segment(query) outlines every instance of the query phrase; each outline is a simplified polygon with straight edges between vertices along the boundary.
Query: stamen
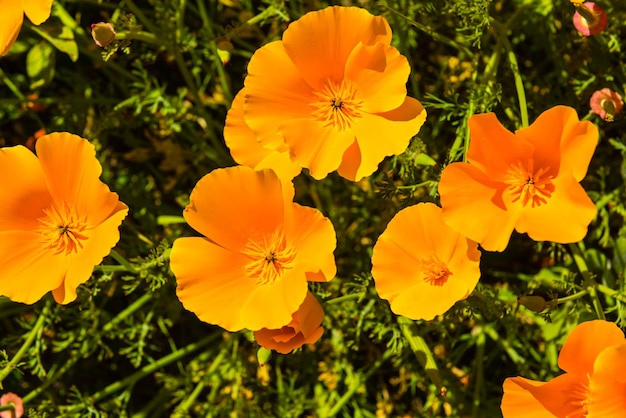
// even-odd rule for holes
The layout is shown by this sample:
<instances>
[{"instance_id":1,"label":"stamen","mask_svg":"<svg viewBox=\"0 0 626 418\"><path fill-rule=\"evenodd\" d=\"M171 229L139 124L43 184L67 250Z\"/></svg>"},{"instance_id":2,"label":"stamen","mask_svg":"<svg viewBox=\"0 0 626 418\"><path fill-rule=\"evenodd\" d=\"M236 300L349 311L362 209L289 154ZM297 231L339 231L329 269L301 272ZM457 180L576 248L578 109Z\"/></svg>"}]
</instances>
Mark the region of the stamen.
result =
<instances>
[{"instance_id":1,"label":"stamen","mask_svg":"<svg viewBox=\"0 0 626 418\"><path fill-rule=\"evenodd\" d=\"M525 206L531 201L531 207L539 206L545 204L550 197L555 188L552 182L552 176L546 174L550 168L541 168L534 172L533 167L534 163L532 159L525 165L521 162L511 166L508 171L504 183L509 185L508 189L511 190L514 197L512 201L516 202L521 200L522 205Z\"/></svg>"},{"instance_id":2,"label":"stamen","mask_svg":"<svg viewBox=\"0 0 626 418\"><path fill-rule=\"evenodd\" d=\"M247 273L259 285L271 284L282 277L286 270L293 268L293 264L295 257L295 249L287 244L282 231L277 230L269 236L263 237L263 240L250 240L242 252L252 260L245 267Z\"/></svg>"},{"instance_id":3,"label":"stamen","mask_svg":"<svg viewBox=\"0 0 626 418\"><path fill-rule=\"evenodd\" d=\"M321 92L313 93L320 100L309 104L314 108L313 115L320 121L325 122L325 126L331 126L339 130L349 129L354 120L361 117L360 109L362 106L363 100L358 99L356 89L351 82L344 80L340 84L330 81L325 85Z\"/></svg>"},{"instance_id":4,"label":"stamen","mask_svg":"<svg viewBox=\"0 0 626 418\"><path fill-rule=\"evenodd\" d=\"M49 248L53 249L55 255L63 253L68 254L77 252L84 247L84 242L89 236L87 224L85 217L81 217L72 210L66 204L62 204L59 208L55 204L50 208L43 210L46 216L39 219L40 225L38 231L41 237L41 242L45 244Z\"/></svg>"},{"instance_id":5,"label":"stamen","mask_svg":"<svg viewBox=\"0 0 626 418\"><path fill-rule=\"evenodd\" d=\"M420 260L420 269L423 276L423 280L434 286L443 286L447 281L452 272L450 272L445 263L435 256L429 256Z\"/></svg>"}]
</instances>

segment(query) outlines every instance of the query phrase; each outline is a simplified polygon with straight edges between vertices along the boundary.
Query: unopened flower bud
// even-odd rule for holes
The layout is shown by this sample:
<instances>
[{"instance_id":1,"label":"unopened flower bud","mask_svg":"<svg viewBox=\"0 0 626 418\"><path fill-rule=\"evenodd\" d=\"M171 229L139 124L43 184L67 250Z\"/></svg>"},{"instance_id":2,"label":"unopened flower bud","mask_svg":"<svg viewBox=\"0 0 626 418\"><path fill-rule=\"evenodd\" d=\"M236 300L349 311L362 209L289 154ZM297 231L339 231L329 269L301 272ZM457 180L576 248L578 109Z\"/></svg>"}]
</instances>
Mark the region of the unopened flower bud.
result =
<instances>
[{"instance_id":1,"label":"unopened flower bud","mask_svg":"<svg viewBox=\"0 0 626 418\"><path fill-rule=\"evenodd\" d=\"M104 48L110 44L114 41L116 37L116 33L111 23L101 22L100 23L92 24L91 26L92 32L91 30L92 37L97 45Z\"/></svg>"},{"instance_id":2,"label":"unopened flower bud","mask_svg":"<svg viewBox=\"0 0 626 418\"><path fill-rule=\"evenodd\" d=\"M623 101L621 95L614 91L608 88L604 88L594 92L590 99L590 103L591 111L599 116L606 121L610 122L623 110Z\"/></svg>"},{"instance_id":3,"label":"unopened flower bud","mask_svg":"<svg viewBox=\"0 0 626 418\"><path fill-rule=\"evenodd\" d=\"M222 39L217 42L217 51L221 61L224 66L230 61L231 52L234 48L234 47L230 40L226 39Z\"/></svg>"},{"instance_id":4,"label":"unopened flower bud","mask_svg":"<svg viewBox=\"0 0 626 418\"><path fill-rule=\"evenodd\" d=\"M578 32L585 36L595 35L595 34L599 33L605 29L607 25L607 16L604 10L594 3L592 2L586 2L582 3L578 2L573 2L576 11L573 17L573 22Z\"/></svg>"},{"instance_id":5,"label":"unopened flower bud","mask_svg":"<svg viewBox=\"0 0 626 418\"><path fill-rule=\"evenodd\" d=\"M540 296L522 296L517 298L519 303L524 306L528 309L535 312L540 313L545 309L547 305L545 299Z\"/></svg>"}]
</instances>

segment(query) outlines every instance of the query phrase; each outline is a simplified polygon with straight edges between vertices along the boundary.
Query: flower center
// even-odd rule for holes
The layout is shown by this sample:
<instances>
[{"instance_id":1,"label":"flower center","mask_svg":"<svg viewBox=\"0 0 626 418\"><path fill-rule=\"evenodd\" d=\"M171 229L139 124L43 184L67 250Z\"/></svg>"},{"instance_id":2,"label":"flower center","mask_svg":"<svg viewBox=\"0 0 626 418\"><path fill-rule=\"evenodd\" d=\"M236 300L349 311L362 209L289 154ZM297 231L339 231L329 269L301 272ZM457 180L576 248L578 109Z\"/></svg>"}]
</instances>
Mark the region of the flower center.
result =
<instances>
[{"instance_id":1,"label":"flower center","mask_svg":"<svg viewBox=\"0 0 626 418\"><path fill-rule=\"evenodd\" d=\"M507 171L505 183L509 185L508 189L511 190L514 197L512 201L515 202L521 200L523 207L531 201L531 207L539 206L547 202L555 188L552 182L552 176L547 174L550 168L541 168L536 171L533 168L534 162L530 159L526 166L520 162L516 165L511 165Z\"/></svg>"},{"instance_id":2,"label":"flower center","mask_svg":"<svg viewBox=\"0 0 626 418\"><path fill-rule=\"evenodd\" d=\"M241 252L252 260L244 267L249 276L254 279L256 283L260 285L271 284L280 279L286 270L293 268L294 261L296 252L295 248L288 246L284 237L282 231L277 230L268 237L267 236L260 240L250 240Z\"/></svg>"},{"instance_id":3,"label":"flower center","mask_svg":"<svg viewBox=\"0 0 626 418\"><path fill-rule=\"evenodd\" d=\"M569 418L584 418L588 416L589 393L589 383L588 379L571 384L566 395L566 404L574 409L566 416Z\"/></svg>"},{"instance_id":4,"label":"flower center","mask_svg":"<svg viewBox=\"0 0 626 418\"><path fill-rule=\"evenodd\" d=\"M45 217L39 218L40 226L37 230L40 234L42 243L53 250L55 254L65 253L66 255L78 251L83 248L85 240L89 237L87 223L85 218L78 215L75 211L70 209L65 203L60 208L54 205L48 209L44 209Z\"/></svg>"},{"instance_id":5,"label":"flower center","mask_svg":"<svg viewBox=\"0 0 626 418\"><path fill-rule=\"evenodd\" d=\"M423 280L433 286L443 286L447 281L452 272L450 272L445 263L435 256L429 256L419 261L421 273L423 274Z\"/></svg>"},{"instance_id":6,"label":"flower center","mask_svg":"<svg viewBox=\"0 0 626 418\"><path fill-rule=\"evenodd\" d=\"M333 81L329 80L321 91L313 93L319 101L309 103L314 109L313 114L318 120L324 122L326 126L331 126L342 131L350 128L354 119L361 117L360 109L362 106L363 101L357 97L357 92L354 84L344 79L339 85Z\"/></svg>"}]
</instances>

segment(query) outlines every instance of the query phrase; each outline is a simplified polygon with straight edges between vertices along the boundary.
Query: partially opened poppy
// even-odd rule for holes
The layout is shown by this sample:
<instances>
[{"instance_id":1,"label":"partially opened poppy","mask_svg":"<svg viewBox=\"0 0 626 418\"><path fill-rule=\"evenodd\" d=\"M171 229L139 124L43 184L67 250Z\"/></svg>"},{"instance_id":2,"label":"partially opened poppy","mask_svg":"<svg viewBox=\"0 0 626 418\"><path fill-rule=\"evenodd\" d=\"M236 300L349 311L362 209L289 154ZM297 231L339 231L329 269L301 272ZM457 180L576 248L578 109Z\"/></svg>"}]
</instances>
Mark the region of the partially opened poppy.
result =
<instances>
[{"instance_id":1,"label":"partially opened poppy","mask_svg":"<svg viewBox=\"0 0 626 418\"><path fill-rule=\"evenodd\" d=\"M430 320L444 313L458 301L466 298L475 287L480 277L479 261L481 256L477 244L453 230L444 224L440 208L431 203L422 203L405 208L396 214L374 246L372 260L372 274L379 297L389 300L392 312L415 320L420 319Z\"/></svg>"},{"instance_id":2,"label":"partially opened poppy","mask_svg":"<svg viewBox=\"0 0 626 418\"><path fill-rule=\"evenodd\" d=\"M276 173L279 178L288 180L292 179L300 173L301 167L291 161L288 148L285 144L282 148L276 149L270 149L262 147L257 140L255 134L246 124L244 119L243 108L245 92L242 89L234 98L231 108L228 112L226 119L224 131L224 139L231 152L233 159L238 163L252 168L258 170L270 168Z\"/></svg>"},{"instance_id":3,"label":"partially opened poppy","mask_svg":"<svg viewBox=\"0 0 626 418\"><path fill-rule=\"evenodd\" d=\"M620 114L623 108L624 103L620 94L608 88L604 88L594 92L590 99L590 107L592 112L600 116L604 120L608 122L612 122L616 116Z\"/></svg>"},{"instance_id":4,"label":"partially opened poppy","mask_svg":"<svg viewBox=\"0 0 626 418\"><path fill-rule=\"evenodd\" d=\"M588 226L596 214L596 207L579 183L585 177L589 163L598 141L598 128L589 121L579 121L575 110L565 106L557 106L542 113L532 125L512 133L504 128L493 113L480 114L470 117L469 124L471 140L467 154L467 162L456 162L449 165L443 170L439 184L439 190L444 220L449 226L477 242L487 251L503 251L507 246L513 230L527 234L536 241L551 241L559 243L572 243L582 240L586 235Z\"/></svg>"},{"instance_id":5,"label":"partially opened poppy","mask_svg":"<svg viewBox=\"0 0 626 418\"><path fill-rule=\"evenodd\" d=\"M302 304L295 313L292 314L292 319L288 324L277 329L270 329L264 328L253 333L256 340L262 347L276 351L282 354L287 354L297 348L301 347L305 344L314 344L322 335L324 330L321 324L324 317L323 309L312 294L308 292Z\"/></svg>"},{"instance_id":6,"label":"partially opened poppy","mask_svg":"<svg viewBox=\"0 0 626 418\"><path fill-rule=\"evenodd\" d=\"M271 169L256 171L242 165L213 171L202 178L191 193L189 205L184 209L184 216L189 225L205 236L180 238L174 242L170 257L171 268L177 279L177 294L184 307L193 312L203 321L220 326L232 332L246 328L255 331L262 328L277 329L287 325L304 300L307 293L307 281L327 281L333 278L336 270L333 253L336 245L335 233L331 222L315 209L301 206L293 202L294 190L292 182L280 180Z\"/></svg>"},{"instance_id":7,"label":"partially opened poppy","mask_svg":"<svg viewBox=\"0 0 626 418\"><path fill-rule=\"evenodd\" d=\"M65 304L76 299L76 287L89 279L94 267L100 263L119 239L118 227L127 214L129 208L99 179L102 169L95 155L95 148L87 140L68 133L53 133L39 137L35 145L37 156L24 146L0 148L0 294L18 302L34 303L51 290L56 301Z\"/></svg>"},{"instance_id":8,"label":"partially opened poppy","mask_svg":"<svg viewBox=\"0 0 626 418\"><path fill-rule=\"evenodd\" d=\"M53 0L0 0L0 56L7 54L15 42L20 31L25 14L33 24L38 25L42 23L49 18L51 11Z\"/></svg>"},{"instance_id":9,"label":"partially opened poppy","mask_svg":"<svg viewBox=\"0 0 626 418\"><path fill-rule=\"evenodd\" d=\"M357 180L374 172L385 156L402 153L425 121L426 113L422 105L416 100L407 96L406 84L410 69L408 62L391 44L391 30L384 17L375 17L362 8L334 6L318 11L308 13L290 25L284 33L282 41L271 42L256 51L249 63L244 90L243 117L262 147L280 152L288 149L291 160L298 166L308 168L313 178L320 179L336 169L346 179Z\"/></svg>"},{"instance_id":10,"label":"partially opened poppy","mask_svg":"<svg viewBox=\"0 0 626 418\"><path fill-rule=\"evenodd\" d=\"M0 397L0 406L12 406L12 410L6 410L0 412L0 418L20 418L23 416L24 412L23 402L22 398L15 394L10 392L7 392Z\"/></svg>"},{"instance_id":11,"label":"partially opened poppy","mask_svg":"<svg viewBox=\"0 0 626 418\"><path fill-rule=\"evenodd\" d=\"M504 418L541 417L555 417L620 418L624 416L626 409L626 341L623 333L614 323L602 320L595 320L579 324L569 335L559 355L558 362L559 366L565 373L547 382L535 381L521 377L507 378L503 386L504 394L501 405Z\"/></svg>"},{"instance_id":12,"label":"partially opened poppy","mask_svg":"<svg viewBox=\"0 0 626 418\"><path fill-rule=\"evenodd\" d=\"M603 31L607 25L607 13L599 6L593 2L573 2L576 9L576 11L573 16L573 23L577 31L584 36L588 36L597 34Z\"/></svg>"}]
</instances>

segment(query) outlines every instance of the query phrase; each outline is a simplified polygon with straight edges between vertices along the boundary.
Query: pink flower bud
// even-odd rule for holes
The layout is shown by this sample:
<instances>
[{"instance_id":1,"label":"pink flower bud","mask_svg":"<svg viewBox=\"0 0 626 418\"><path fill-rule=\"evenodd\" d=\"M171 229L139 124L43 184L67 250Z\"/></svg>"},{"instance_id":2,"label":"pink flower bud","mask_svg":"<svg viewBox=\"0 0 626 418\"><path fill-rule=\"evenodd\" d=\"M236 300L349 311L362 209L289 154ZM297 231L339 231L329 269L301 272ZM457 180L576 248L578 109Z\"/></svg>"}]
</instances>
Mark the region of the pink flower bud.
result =
<instances>
[{"instance_id":1,"label":"pink flower bud","mask_svg":"<svg viewBox=\"0 0 626 418\"><path fill-rule=\"evenodd\" d=\"M101 22L100 23L92 24L91 26L92 32L91 30L92 37L97 45L104 48L114 41L116 37L116 33L111 23Z\"/></svg>"},{"instance_id":2,"label":"pink flower bud","mask_svg":"<svg viewBox=\"0 0 626 418\"><path fill-rule=\"evenodd\" d=\"M590 103L591 111L599 116L604 120L610 122L622 111L623 105L623 101L621 95L608 88L604 88L594 92L590 99Z\"/></svg>"},{"instance_id":3,"label":"pink flower bud","mask_svg":"<svg viewBox=\"0 0 626 418\"><path fill-rule=\"evenodd\" d=\"M585 2L583 3L576 3L574 4L576 11L573 17L573 22L578 32L585 36L596 35L605 29L607 25L607 16L604 10L594 3L592 2Z\"/></svg>"}]
</instances>

